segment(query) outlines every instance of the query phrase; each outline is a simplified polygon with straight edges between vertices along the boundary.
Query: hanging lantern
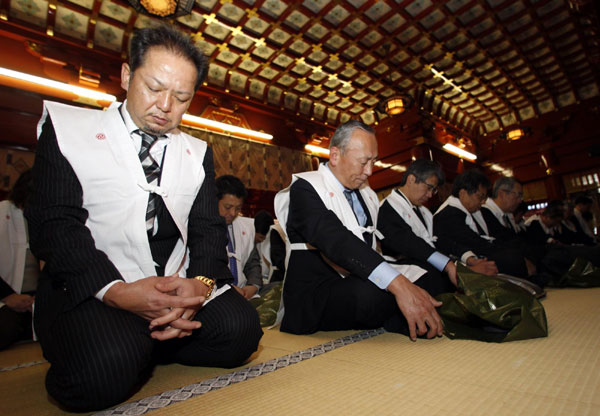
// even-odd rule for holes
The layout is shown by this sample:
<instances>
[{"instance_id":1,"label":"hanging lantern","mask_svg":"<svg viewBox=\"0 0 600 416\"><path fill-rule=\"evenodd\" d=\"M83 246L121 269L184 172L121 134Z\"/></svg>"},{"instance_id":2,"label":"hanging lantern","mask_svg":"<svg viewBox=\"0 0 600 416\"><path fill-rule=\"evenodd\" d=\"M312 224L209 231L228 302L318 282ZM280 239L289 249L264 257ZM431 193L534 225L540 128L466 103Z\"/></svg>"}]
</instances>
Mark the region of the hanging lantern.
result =
<instances>
[{"instance_id":1,"label":"hanging lantern","mask_svg":"<svg viewBox=\"0 0 600 416\"><path fill-rule=\"evenodd\" d=\"M155 17L166 18L174 18L190 14L194 5L195 0L127 0L135 10L141 13Z\"/></svg>"}]
</instances>

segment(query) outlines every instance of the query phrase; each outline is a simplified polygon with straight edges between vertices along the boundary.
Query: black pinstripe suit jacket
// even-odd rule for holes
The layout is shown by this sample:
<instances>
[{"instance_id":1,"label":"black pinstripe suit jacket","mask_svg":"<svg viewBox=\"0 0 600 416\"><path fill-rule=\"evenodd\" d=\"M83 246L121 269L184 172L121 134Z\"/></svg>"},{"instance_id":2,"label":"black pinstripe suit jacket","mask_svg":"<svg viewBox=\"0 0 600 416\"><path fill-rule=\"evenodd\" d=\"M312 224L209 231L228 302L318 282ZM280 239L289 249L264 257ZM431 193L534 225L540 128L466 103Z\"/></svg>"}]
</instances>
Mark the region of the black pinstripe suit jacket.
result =
<instances>
[{"instance_id":1,"label":"black pinstripe suit jacket","mask_svg":"<svg viewBox=\"0 0 600 416\"><path fill-rule=\"evenodd\" d=\"M53 288L61 287L66 295L66 309L74 307L82 301L92 296L111 281L122 279L120 273L104 253L96 248L91 232L85 225L89 213L82 207L83 190L72 167L60 151L52 124L49 117L44 124L39 140L33 172L34 178L34 192L25 213L30 231L30 245L33 253L46 264L41 279L51 279ZM190 252L190 262L187 272L188 277L202 274L216 278L221 284L232 280L227 264L225 223L218 213L212 152L208 147L203 163L206 176L190 211L188 227L188 245ZM40 284L40 288L49 286ZM169 169L169 165L162 168ZM38 297L45 295L38 293Z\"/></svg>"}]
</instances>

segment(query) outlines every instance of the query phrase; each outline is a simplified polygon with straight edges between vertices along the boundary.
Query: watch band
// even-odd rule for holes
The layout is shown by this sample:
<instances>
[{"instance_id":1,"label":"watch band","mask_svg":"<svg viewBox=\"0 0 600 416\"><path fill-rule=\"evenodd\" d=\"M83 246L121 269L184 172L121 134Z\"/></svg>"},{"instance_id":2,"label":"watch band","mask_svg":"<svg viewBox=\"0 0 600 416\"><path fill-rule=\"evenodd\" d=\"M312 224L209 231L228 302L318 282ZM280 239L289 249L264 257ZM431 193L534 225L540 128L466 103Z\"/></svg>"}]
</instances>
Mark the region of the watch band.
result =
<instances>
[{"instance_id":1,"label":"watch band","mask_svg":"<svg viewBox=\"0 0 600 416\"><path fill-rule=\"evenodd\" d=\"M205 284L208 288L208 291L206 295L207 300L210 296L215 286L215 280L204 276L199 275L201 276L195 276L194 279L198 280Z\"/></svg>"}]
</instances>

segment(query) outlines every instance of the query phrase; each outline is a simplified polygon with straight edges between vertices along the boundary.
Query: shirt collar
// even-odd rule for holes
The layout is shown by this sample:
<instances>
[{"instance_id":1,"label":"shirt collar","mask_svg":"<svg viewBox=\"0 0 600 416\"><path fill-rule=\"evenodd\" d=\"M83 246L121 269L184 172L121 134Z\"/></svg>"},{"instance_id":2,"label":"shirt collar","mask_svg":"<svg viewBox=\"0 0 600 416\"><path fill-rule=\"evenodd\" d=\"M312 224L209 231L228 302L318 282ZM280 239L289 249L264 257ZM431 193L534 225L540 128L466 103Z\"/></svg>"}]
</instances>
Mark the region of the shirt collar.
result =
<instances>
[{"instance_id":1,"label":"shirt collar","mask_svg":"<svg viewBox=\"0 0 600 416\"><path fill-rule=\"evenodd\" d=\"M335 181L343 192L345 190L347 189L338 179L329 168L328 163L323 164L323 166L331 172L332 176L335 180Z\"/></svg>"}]
</instances>

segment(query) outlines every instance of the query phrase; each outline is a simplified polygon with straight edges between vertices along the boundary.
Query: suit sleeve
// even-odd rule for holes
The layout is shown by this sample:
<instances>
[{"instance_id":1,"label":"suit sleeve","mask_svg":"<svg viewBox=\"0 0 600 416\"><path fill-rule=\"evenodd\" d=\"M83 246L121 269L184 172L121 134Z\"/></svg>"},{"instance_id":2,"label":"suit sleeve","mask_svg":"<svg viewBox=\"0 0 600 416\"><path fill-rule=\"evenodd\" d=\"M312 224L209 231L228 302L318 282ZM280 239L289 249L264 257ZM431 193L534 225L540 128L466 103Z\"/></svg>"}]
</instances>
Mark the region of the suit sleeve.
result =
<instances>
[{"instance_id":1,"label":"suit sleeve","mask_svg":"<svg viewBox=\"0 0 600 416\"><path fill-rule=\"evenodd\" d=\"M215 175L212 148L207 148L203 162L205 178L192 206L189 216L188 227L188 243L190 262L187 271L187 277L202 275L216 279L218 286L233 282L233 278L228 268L228 262L226 250L227 241L225 220L219 215L218 209L215 184Z\"/></svg>"},{"instance_id":2,"label":"suit sleeve","mask_svg":"<svg viewBox=\"0 0 600 416\"><path fill-rule=\"evenodd\" d=\"M438 238L436 246L441 252L454 255L460 258L466 251L472 251L478 254L487 256L494 253L495 249L493 245L481 237L465 224L465 218L466 214L460 210L453 207L447 207L434 216L434 233Z\"/></svg>"},{"instance_id":3,"label":"suit sleeve","mask_svg":"<svg viewBox=\"0 0 600 416\"><path fill-rule=\"evenodd\" d=\"M262 270L260 257L257 250L255 246L249 256L244 266L243 271L249 285L254 285L260 288L262 285Z\"/></svg>"},{"instance_id":4,"label":"suit sleeve","mask_svg":"<svg viewBox=\"0 0 600 416\"><path fill-rule=\"evenodd\" d=\"M319 249L323 255L333 262L357 276L366 280L373 270L385 260L380 255L345 227L334 212L327 209L323 202L314 189L308 182L299 178L292 186L290 190L290 204L287 231L291 243L308 243Z\"/></svg>"},{"instance_id":5,"label":"suit sleeve","mask_svg":"<svg viewBox=\"0 0 600 416\"><path fill-rule=\"evenodd\" d=\"M383 252L394 257L405 256L426 262L427 260L436 250L421 238L416 235L410 227L386 200L380 208L378 218L377 229L383 234L384 238L381 242Z\"/></svg>"},{"instance_id":6,"label":"suit sleeve","mask_svg":"<svg viewBox=\"0 0 600 416\"><path fill-rule=\"evenodd\" d=\"M44 271L56 284L64 286L71 306L75 306L84 300L92 296L107 284L115 280L122 280L120 273L104 252L97 249L90 231L85 224L89 214L83 207L83 191L77 176L69 163L60 151L52 123L49 116L44 124L38 143L33 171L34 190L25 211L30 233L30 246L33 254L39 259L45 262Z\"/></svg>"}]
</instances>

